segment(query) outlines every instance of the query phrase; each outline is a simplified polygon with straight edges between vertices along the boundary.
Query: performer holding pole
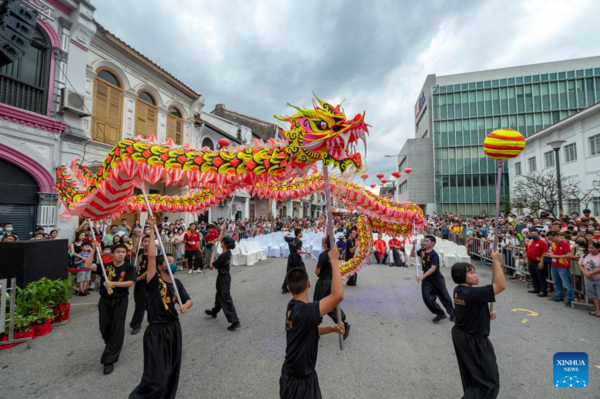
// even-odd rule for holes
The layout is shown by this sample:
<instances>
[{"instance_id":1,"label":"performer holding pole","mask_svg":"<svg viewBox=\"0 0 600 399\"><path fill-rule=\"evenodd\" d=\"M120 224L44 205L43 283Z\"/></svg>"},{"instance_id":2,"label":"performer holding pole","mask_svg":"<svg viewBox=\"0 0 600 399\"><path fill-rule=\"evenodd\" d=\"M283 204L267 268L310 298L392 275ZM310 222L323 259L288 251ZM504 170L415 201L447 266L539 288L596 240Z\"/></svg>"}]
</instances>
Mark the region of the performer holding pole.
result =
<instances>
[{"instance_id":1,"label":"performer holding pole","mask_svg":"<svg viewBox=\"0 0 600 399\"><path fill-rule=\"evenodd\" d=\"M140 178L140 188L144 197L145 202L147 207L147 210L149 218L153 217L152 213L152 209L149 201L147 195L144 183ZM153 229L155 233L157 239L158 239L160 246L162 255L166 258L167 255L161 238L158 229L157 225L155 224ZM173 287L174 291L175 289L176 298L180 307L182 306L181 300L176 283ZM168 274L169 274L172 281L174 281L173 275L170 267L167 267Z\"/></svg>"},{"instance_id":2,"label":"performer holding pole","mask_svg":"<svg viewBox=\"0 0 600 399\"><path fill-rule=\"evenodd\" d=\"M324 164L323 171L325 190L326 203L327 223L327 232L329 239L329 243L330 253L332 248L336 247L333 232L333 224L332 209L331 194L329 178L328 173L328 168ZM338 326L343 326L343 320L341 314L341 310L338 303L336 307L336 315ZM342 335L340 335L339 340L340 350L343 350L344 346L343 342ZM333 279L336 278L336 274L333 274ZM333 285L333 280L332 281L332 287Z\"/></svg>"},{"instance_id":3,"label":"performer holding pole","mask_svg":"<svg viewBox=\"0 0 600 399\"><path fill-rule=\"evenodd\" d=\"M482 287L474 287L480 284L474 266L468 263L456 263L452 268L451 273L453 281L458 285L454 291L454 303L456 307L456 320L452 332L452 338L459 367L464 393L464 398L476 398L495 399L499 392L499 373L494 348L488 337L490 333L490 320L496 319L496 312L488 309L487 304L495 302L495 296L505 289L506 283L500 260L500 254L497 248L492 252L493 264L493 284Z\"/></svg>"},{"instance_id":4,"label":"performer holding pole","mask_svg":"<svg viewBox=\"0 0 600 399\"><path fill-rule=\"evenodd\" d=\"M139 242L135 260L134 263L134 267L136 271L136 282L134 288L134 297L135 307L133 316L129 326L132 328L131 334L134 335L139 333L143 322L146 310L146 300L147 298L145 284L146 286L146 273L148 258L148 254L149 236L144 236ZM143 252L140 256L140 247L143 247Z\"/></svg>"},{"instance_id":5,"label":"performer holding pole","mask_svg":"<svg viewBox=\"0 0 600 399\"><path fill-rule=\"evenodd\" d=\"M313 296L313 302L317 302L331 294L332 274L331 263L329 259L330 246L330 240L328 236L324 236L322 243L324 250L319 256L316 267L315 273L319 278L316 284ZM350 331L350 324L346 322L346 316L342 309L339 306L335 309L340 308L341 318L345 331L342 339L346 340ZM327 314L337 325L339 320L335 311L332 311Z\"/></svg>"},{"instance_id":6,"label":"performer holding pole","mask_svg":"<svg viewBox=\"0 0 600 399\"><path fill-rule=\"evenodd\" d=\"M172 273L166 272L169 268L167 256L161 255L156 257L155 232L154 228L156 223L154 217L149 217L147 221L151 228L148 249L148 262L145 274L146 283L144 287L147 292L147 308L149 324L144 333L144 369L141 382L130 394L129 399L144 398L175 398L177 392L181 365L182 343L182 333L175 304L180 301L179 311L183 314L192 307L193 303L179 279L172 279ZM175 297L177 291L182 296L178 301ZM173 289L177 285L177 290Z\"/></svg>"},{"instance_id":7,"label":"performer holding pole","mask_svg":"<svg viewBox=\"0 0 600 399\"><path fill-rule=\"evenodd\" d=\"M329 295L317 302L309 302L309 295L310 283L307 272L301 268L293 268L288 274L288 286L293 298L288 304L286 312L286 354L280 378L280 399L318 399L322 398L317 374L315 369L317 358L319 336L332 333L344 334L344 326L336 324L325 326L320 326L321 318L335 309L343 299L344 294L341 276L338 263L339 259L339 252L335 244L328 254L332 270L331 291Z\"/></svg>"},{"instance_id":8,"label":"performer holding pole","mask_svg":"<svg viewBox=\"0 0 600 399\"><path fill-rule=\"evenodd\" d=\"M114 364L118 361L124 340L126 317L128 303L129 287L133 286L135 279L135 268L124 260L127 254L127 247L123 244L118 244L112 247L113 261L104 265L102 259L98 243L95 238L93 243L99 256L99 262L103 273L100 288L100 300L98 304L99 323L101 334L105 344L105 348L101 357L105 375L112 373L114 369ZM97 272L97 265L93 263L93 257L91 256L85 260L84 268Z\"/></svg>"},{"instance_id":9,"label":"performer holding pole","mask_svg":"<svg viewBox=\"0 0 600 399\"><path fill-rule=\"evenodd\" d=\"M306 254L310 255L310 253L302 249L303 244L301 240L303 233L302 229L296 228L294 232L295 237L289 237L289 231L284 237L284 239L287 243L289 247L290 252L288 258L286 273L284 280L282 284L282 294L288 294L287 274L291 269L296 268L301 268L306 270L304 263L300 255L302 254Z\"/></svg>"}]
</instances>

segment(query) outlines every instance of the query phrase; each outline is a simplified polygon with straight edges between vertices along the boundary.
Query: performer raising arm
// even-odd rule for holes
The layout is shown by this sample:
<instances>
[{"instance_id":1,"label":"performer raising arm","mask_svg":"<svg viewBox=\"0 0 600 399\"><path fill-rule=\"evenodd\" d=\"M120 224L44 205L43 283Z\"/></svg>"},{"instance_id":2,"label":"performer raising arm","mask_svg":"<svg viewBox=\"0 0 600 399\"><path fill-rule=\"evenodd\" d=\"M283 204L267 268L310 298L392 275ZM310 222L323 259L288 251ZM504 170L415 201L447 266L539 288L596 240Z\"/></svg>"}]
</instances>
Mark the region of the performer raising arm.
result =
<instances>
[{"instance_id":1,"label":"performer raising arm","mask_svg":"<svg viewBox=\"0 0 600 399\"><path fill-rule=\"evenodd\" d=\"M310 255L310 253L306 251L302 250L303 244L301 240L303 233L302 229L297 228L294 230L295 238L289 237L289 233L285 233L284 239L288 244L290 252L288 258L286 274L282 286L282 294L286 294L289 292L287 288L287 274L291 269L296 268L301 268L306 270L304 263L300 255L305 254Z\"/></svg>"},{"instance_id":2,"label":"performer raising arm","mask_svg":"<svg viewBox=\"0 0 600 399\"><path fill-rule=\"evenodd\" d=\"M499 392L499 374L494 349L488 337L490 332L490 320L496 319L496 312L489 312L488 302L495 302L495 295L501 293L506 287L504 274L501 266L500 255L497 249L492 252L493 264L493 284L482 287L473 287L480 284L474 266L468 263L456 263L452 268L451 273L453 281L458 285L454 291L454 300L456 317L455 325L452 329L452 338L458 362L465 398L495 399Z\"/></svg>"},{"instance_id":3,"label":"performer raising arm","mask_svg":"<svg viewBox=\"0 0 600 399\"><path fill-rule=\"evenodd\" d=\"M177 392L181 363L182 341L182 334L177 312L175 306L177 299L171 278L166 269L169 265L164 255L156 256L155 231L155 218L149 218L147 222L150 227L150 238L148 246L148 259L146 275L147 309L147 316L149 324L144 333L144 370L141 382L130 395L130 399L135 398L174 398ZM192 307L193 303L181 282L175 278L182 305L178 310L183 314Z\"/></svg>"},{"instance_id":4,"label":"performer raising arm","mask_svg":"<svg viewBox=\"0 0 600 399\"><path fill-rule=\"evenodd\" d=\"M307 272L302 268L293 268L287 275L288 287L292 294L293 298L288 304L286 314L286 354L280 379L280 399L318 399L322 398L317 374L315 370L317 356L319 336L334 332L343 335L345 331L344 326L337 325L319 326L321 318L333 310L342 302L344 295L340 271L338 266L339 252L336 245L328 253L332 272L331 293L320 301L308 302L310 285Z\"/></svg>"}]
</instances>

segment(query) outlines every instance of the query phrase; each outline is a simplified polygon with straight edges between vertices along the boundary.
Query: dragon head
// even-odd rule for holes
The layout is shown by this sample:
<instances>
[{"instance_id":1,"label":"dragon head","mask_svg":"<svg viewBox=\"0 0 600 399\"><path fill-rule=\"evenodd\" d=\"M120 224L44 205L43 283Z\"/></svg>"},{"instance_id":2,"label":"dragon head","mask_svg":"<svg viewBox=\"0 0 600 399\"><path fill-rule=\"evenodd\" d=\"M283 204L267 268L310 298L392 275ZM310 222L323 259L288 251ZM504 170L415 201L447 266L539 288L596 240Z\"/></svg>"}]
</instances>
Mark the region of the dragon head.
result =
<instances>
[{"instance_id":1,"label":"dragon head","mask_svg":"<svg viewBox=\"0 0 600 399\"><path fill-rule=\"evenodd\" d=\"M364 114L358 114L352 119L347 119L341 104L334 106L321 100L315 96L318 102L313 102L314 109L303 109L290 105L297 110L296 114L286 117L274 116L279 120L291 123L290 130L281 130L290 143L290 151L296 154L295 159L301 169L306 164L322 160L327 164L332 164L344 172L349 165L354 165L357 170L361 170L362 166L361 156L356 150L356 145L360 139L366 147L366 134L368 134L368 126L364 121Z\"/></svg>"}]
</instances>

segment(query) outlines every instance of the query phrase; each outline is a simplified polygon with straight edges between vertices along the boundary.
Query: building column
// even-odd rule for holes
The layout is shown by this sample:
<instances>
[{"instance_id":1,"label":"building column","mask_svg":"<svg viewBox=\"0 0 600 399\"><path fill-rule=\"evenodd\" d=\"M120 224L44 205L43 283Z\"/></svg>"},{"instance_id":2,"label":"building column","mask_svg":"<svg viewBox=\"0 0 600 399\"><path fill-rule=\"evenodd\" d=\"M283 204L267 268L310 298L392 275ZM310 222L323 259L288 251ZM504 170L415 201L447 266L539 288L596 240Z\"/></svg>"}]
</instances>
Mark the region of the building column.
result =
<instances>
[{"instance_id":1,"label":"building column","mask_svg":"<svg viewBox=\"0 0 600 399\"><path fill-rule=\"evenodd\" d=\"M293 201L291 200L289 200L287 204L287 215L285 216L292 217L293 215Z\"/></svg>"},{"instance_id":2,"label":"building column","mask_svg":"<svg viewBox=\"0 0 600 399\"><path fill-rule=\"evenodd\" d=\"M250 214L250 198L246 198L245 200L244 209L244 213L242 219L248 219Z\"/></svg>"}]
</instances>

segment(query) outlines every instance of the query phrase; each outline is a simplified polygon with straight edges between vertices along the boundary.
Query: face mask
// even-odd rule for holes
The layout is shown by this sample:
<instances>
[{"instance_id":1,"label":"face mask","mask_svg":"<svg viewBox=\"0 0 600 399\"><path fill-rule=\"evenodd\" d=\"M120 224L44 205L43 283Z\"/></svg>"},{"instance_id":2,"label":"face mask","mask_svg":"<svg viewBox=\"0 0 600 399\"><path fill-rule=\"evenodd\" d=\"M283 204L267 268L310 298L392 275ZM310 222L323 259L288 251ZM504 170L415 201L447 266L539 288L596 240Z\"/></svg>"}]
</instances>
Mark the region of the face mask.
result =
<instances>
[{"instance_id":1,"label":"face mask","mask_svg":"<svg viewBox=\"0 0 600 399\"><path fill-rule=\"evenodd\" d=\"M582 247L586 247L588 245L584 242L578 242L578 245Z\"/></svg>"},{"instance_id":2,"label":"face mask","mask_svg":"<svg viewBox=\"0 0 600 399\"><path fill-rule=\"evenodd\" d=\"M35 240L40 240L43 238L39 237L35 237Z\"/></svg>"},{"instance_id":3,"label":"face mask","mask_svg":"<svg viewBox=\"0 0 600 399\"><path fill-rule=\"evenodd\" d=\"M106 250L105 249L104 254L109 254L112 252L110 250Z\"/></svg>"},{"instance_id":4,"label":"face mask","mask_svg":"<svg viewBox=\"0 0 600 399\"><path fill-rule=\"evenodd\" d=\"M532 228L533 226L533 224L532 223L528 223L527 226L527 228Z\"/></svg>"},{"instance_id":5,"label":"face mask","mask_svg":"<svg viewBox=\"0 0 600 399\"><path fill-rule=\"evenodd\" d=\"M169 234L169 237L173 237L174 235L173 234Z\"/></svg>"},{"instance_id":6,"label":"face mask","mask_svg":"<svg viewBox=\"0 0 600 399\"><path fill-rule=\"evenodd\" d=\"M11 232L13 231L13 227L8 227L7 226L6 231Z\"/></svg>"},{"instance_id":7,"label":"face mask","mask_svg":"<svg viewBox=\"0 0 600 399\"><path fill-rule=\"evenodd\" d=\"M112 231L111 229L112 233L116 233L117 231L117 229L112 229Z\"/></svg>"},{"instance_id":8,"label":"face mask","mask_svg":"<svg viewBox=\"0 0 600 399\"><path fill-rule=\"evenodd\" d=\"M177 271L177 267L176 263L171 263L169 266L173 274L174 273Z\"/></svg>"},{"instance_id":9,"label":"face mask","mask_svg":"<svg viewBox=\"0 0 600 399\"><path fill-rule=\"evenodd\" d=\"M123 238L124 243L125 242L129 242L129 238Z\"/></svg>"},{"instance_id":10,"label":"face mask","mask_svg":"<svg viewBox=\"0 0 600 399\"><path fill-rule=\"evenodd\" d=\"M535 240L539 237L537 235L533 234L531 236L530 234L530 238L533 240Z\"/></svg>"},{"instance_id":11,"label":"face mask","mask_svg":"<svg viewBox=\"0 0 600 399\"><path fill-rule=\"evenodd\" d=\"M147 235L151 234L150 233L150 230L146 230L143 232Z\"/></svg>"}]
</instances>

